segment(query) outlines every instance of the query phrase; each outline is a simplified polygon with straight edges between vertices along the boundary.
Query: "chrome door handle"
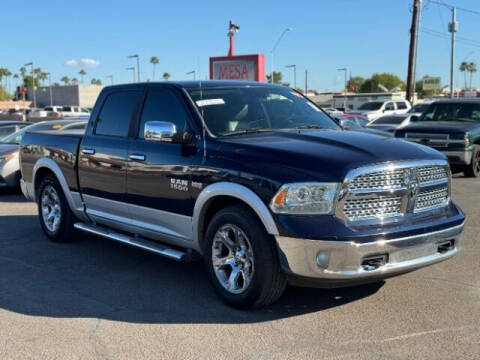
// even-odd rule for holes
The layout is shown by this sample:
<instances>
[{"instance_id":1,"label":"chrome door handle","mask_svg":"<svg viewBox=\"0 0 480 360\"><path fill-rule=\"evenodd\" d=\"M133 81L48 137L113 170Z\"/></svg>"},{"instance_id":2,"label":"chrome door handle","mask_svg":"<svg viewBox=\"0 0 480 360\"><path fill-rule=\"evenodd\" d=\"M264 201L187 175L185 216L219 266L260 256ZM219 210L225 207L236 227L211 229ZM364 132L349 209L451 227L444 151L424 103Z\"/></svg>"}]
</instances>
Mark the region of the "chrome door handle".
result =
<instances>
[{"instance_id":1,"label":"chrome door handle","mask_svg":"<svg viewBox=\"0 0 480 360\"><path fill-rule=\"evenodd\" d=\"M82 153L87 155L91 155L95 154L95 149L89 148L83 148L82 151Z\"/></svg>"},{"instance_id":2,"label":"chrome door handle","mask_svg":"<svg viewBox=\"0 0 480 360\"><path fill-rule=\"evenodd\" d=\"M130 160L143 161L145 161L146 158L145 155L137 154L131 154L129 157Z\"/></svg>"}]
</instances>

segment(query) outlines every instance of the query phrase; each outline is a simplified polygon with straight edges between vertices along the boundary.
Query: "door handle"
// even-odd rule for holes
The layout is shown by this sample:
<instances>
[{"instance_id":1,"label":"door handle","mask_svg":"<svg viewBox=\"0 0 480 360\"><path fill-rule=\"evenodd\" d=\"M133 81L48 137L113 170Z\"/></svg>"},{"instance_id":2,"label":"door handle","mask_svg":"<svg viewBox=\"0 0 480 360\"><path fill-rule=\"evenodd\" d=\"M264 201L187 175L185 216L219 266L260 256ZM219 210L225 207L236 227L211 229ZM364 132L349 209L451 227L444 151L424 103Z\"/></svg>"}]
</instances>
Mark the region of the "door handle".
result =
<instances>
[{"instance_id":1,"label":"door handle","mask_svg":"<svg viewBox=\"0 0 480 360\"><path fill-rule=\"evenodd\" d=\"M91 155L95 154L95 149L89 148L83 148L82 151L82 153L87 155Z\"/></svg>"},{"instance_id":2,"label":"door handle","mask_svg":"<svg viewBox=\"0 0 480 360\"><path fill-rule=\"evenodd\" d=\"M145 161L146 158L145 155L137 154L131 154L129 157L130 160L143 161Z\"/></svg>"}]
</instances>

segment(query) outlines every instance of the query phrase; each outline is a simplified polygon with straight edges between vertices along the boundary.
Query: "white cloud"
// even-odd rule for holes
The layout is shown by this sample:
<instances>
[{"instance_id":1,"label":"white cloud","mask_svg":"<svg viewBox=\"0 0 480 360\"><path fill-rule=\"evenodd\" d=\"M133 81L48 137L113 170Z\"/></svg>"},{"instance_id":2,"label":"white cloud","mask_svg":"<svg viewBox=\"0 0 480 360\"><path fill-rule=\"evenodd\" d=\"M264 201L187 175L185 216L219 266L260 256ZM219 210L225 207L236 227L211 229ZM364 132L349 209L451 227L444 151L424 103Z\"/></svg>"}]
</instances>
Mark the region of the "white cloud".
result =
<instances>
[{"instance_id":1,"label":"white cloud","mask_svg":"<svg viewBox=\"0 0 480 360\"><path fill-rule=\"evenodd\" d=\"M78 61L74 59L72 59L65 62L66 67L67 66L72 67L78 66Z\"/></svg>"},{"instance_id":2,"label":"white cloud","mask_svg":"<svg viewBox=\"0 0 480 360\"><path fill-rule=\"evenodd\" d=\"M85 67L87 67L94 68L99 66L100 64L101 63L97 60L88 58L82 58L79 63L81 65Z\"/></svg>"}]
</instances>

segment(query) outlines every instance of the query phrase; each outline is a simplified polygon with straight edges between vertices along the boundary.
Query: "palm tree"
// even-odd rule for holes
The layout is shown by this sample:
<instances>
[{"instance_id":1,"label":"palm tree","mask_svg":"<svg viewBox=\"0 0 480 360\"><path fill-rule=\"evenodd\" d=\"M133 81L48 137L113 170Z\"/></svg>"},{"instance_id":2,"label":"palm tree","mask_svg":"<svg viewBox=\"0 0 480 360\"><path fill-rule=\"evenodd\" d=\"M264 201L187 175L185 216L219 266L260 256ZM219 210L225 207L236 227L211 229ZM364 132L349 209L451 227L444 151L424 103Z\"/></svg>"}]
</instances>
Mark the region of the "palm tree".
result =
<instances>
[{"instance_id":1,"label":"palm tree","mask_svg":"<svg viewBox=\"0 0 480 360\"><path fill-rule=\"evenodd\" d=\"M79 74L81 77L81 82L83 85L84 80L84 76L87 74L85 70L83 69L82 68L79 72Z\"/></svg>"},{"instance_id":2,"label":"palm tree","mask_svg":"<svg viewBox=\"0 0 480 360\"><path fill-rule=\"evenodd\" d=\"M5 68L0 68L0 85L2 85L2 80L7 77L7 72L8 74L9 70Z\"/></svg>"},{"instance_id":3,"label":"palm tree","mask_svg":"<svg viewBox=\"0 0 480 360\"><path fill-rule=\"evenodd\" d=\"M163 73L163 76L162 76L165 81L168 81L171 76L168 72Z\"/></svg>"},{"instance_id":4,"label":"palm tree","mask_svg":"<svg viewBox=\"0 0 480 360\"><path fill-rule=\"evenodd\" d=\"M472 89L472 79L473 73L477 72L477 67L475 63L474 62L470 62L468 65L468 70L470 73L470 89Z\"/></svg>"},{"instance_id":5,"label":"palm tree","mask_svg":"<svg viewBox=\"0 0 480 360\"><path fill-rule=\"evenodd\" d=\"M7 69L5 70L7 70L5 74L6 82L5 80L6 88L5 87L6 91L8 87L8 91L10 91L10 83L8 78L13 74Z\"/></svg>"},{"instance_id":6,"label":"palm tree","mask_svg":"<svg viewBox=\"0 0 480 360\"><path fill-rule=\"evenodd\" d=\"M66 76L64 76L59 80L61 81L66 85L68 85L70 83L70 79Z\"/></svg>"},{"instance_id":7,"label":"palm tree","mask_svg":"<svg viewBox=\"0 0 480 360\"><path fill-rule=\"evenodd\" d=\"M152 81L155 81L155 69L156 65L160 62L159 61L158 57L154 56L153 55L150 59L150 63L152 64L153 68L153 72Z\"/></svg>"},{"instance_id":8,"label":"palm tree","mask_svg":"<svg viewBox=\"0 0 480 360\"><path fill-rule=\"evenodd\" d=\"M464 73L464 83L465 85L464 87L466 90L467 86L467 77L466 72L467 72L469 68L469 64L467 62L463 61L460 66L459 69L460 71Z\"/></svg>"},{"instance_id":9,"label":"palm tree","mask_svg":"<svg viewBox=\"0 0 480 360\"><path fill-rule=\"evenodd\" d=\"M74 85L78 84L78 79L74 77L74 78L71 79L71 84L75 84Z\"/></svg>"}]
</instances>

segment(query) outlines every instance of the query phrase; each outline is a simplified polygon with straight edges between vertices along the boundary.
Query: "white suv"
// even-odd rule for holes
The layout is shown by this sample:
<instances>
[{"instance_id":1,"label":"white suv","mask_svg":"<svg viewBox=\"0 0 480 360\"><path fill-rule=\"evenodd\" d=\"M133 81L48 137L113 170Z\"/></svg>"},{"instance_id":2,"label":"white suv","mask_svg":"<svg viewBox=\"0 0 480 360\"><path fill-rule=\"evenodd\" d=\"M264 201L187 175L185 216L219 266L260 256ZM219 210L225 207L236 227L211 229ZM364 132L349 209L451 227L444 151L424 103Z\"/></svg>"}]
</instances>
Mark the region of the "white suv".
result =
<instances>
[{"instance_id":1,"label":"white suv","mask_svg":"<svg viewBox=\"0 0 480 360\"><path fill-rule=\"evenodd\" d=\"M357 109L350 112L366 116L369 121L372 121L380 117L385 115L400 114L406 113L411 107L410 103L406 100L389 100L387 101L370 101L363 104Z\"/></svg>"}]
</instances>

